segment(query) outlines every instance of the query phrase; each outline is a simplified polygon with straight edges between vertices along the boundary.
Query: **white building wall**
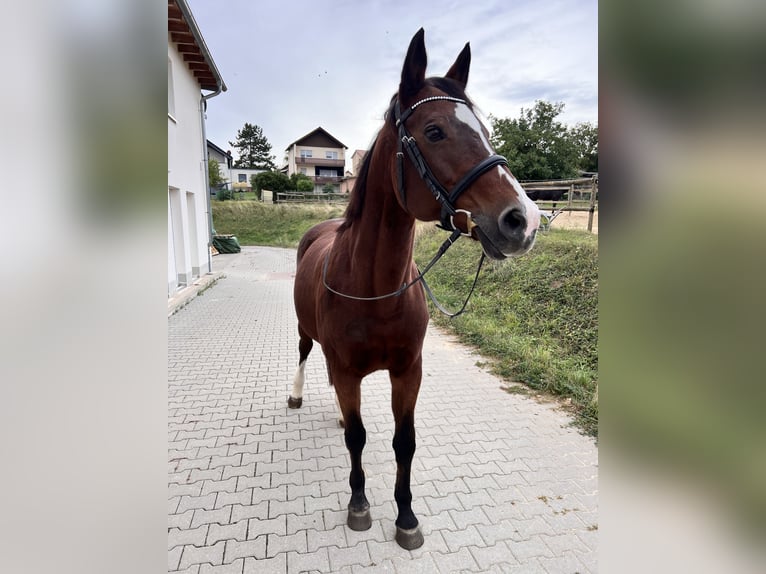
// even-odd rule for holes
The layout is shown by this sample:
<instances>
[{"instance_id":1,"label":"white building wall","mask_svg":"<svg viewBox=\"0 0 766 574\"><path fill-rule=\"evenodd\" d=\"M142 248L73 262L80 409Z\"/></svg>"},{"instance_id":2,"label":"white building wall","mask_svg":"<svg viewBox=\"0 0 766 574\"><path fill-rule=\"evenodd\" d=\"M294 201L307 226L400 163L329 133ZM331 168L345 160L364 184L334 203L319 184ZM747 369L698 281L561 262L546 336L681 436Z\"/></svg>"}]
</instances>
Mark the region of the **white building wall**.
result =
<instances>
[{"instance_id":1,"label":"white building wall","mask_svg":"<svg viewBox=\"0 0 766 574\"><path fill-rule=\"evenodd\" d=\"M231 175L231 183L233 184L239 182L239 175L241 174L245 176L245 180L248 184L252 176L263 172L267 170L239 168L232 167L230 171Z\"/></svg>"},{"instance_id":2,"label":"white building wall","mask_svg":"<svg viewBox=\"0 0 766 574\"><path fill-rule=\"evenodd\" d=\"M204 151L205 147L200 113L201 99L200 86L181 58L174 45L169 38L168 57L170 64L169 81L172 85L173 103L169 101L168 124L169 153L168 160L169 227L168 274L169 295L177 289L188 285L196 278L211 271L208 252L209 228Z\"/></svg>"}]
</instances>

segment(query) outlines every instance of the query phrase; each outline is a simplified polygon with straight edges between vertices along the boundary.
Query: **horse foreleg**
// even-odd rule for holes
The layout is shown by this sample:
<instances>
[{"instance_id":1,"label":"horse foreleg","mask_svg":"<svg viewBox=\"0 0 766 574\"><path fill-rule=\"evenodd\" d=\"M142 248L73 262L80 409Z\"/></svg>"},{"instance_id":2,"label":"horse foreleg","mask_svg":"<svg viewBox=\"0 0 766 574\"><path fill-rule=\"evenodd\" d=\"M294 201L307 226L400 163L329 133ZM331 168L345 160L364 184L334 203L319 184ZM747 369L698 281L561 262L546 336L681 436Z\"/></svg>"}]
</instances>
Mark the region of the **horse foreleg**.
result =
<instances>
[{"instance_id":1,"label":"horse foreleg","mask_svg":"<svg viewBox=\"0 0 766 574\"><path fill-rule=\"evenodd\" d=\"M420 359L404 374L398 377L391 373L392 391L392 408L395 420L395 431L392 445L394 449L397 466L397 475L394 495L398 509L398 516L396 522L396 541L403 548L410 550L423 546L424 540L418 521L411 508L412 496L410 487L412 462L416 447L416 440L414 424L414 411L421 381L421 360Z\"/></svg>"},{"instance_id":2,"label":"horse foreleg","mask_svg":"<svg viewBox=\"0 0 766 574\"><path fill-rule=\"evenodd\" d=\"M334 372L331 376L345 425L344 438L350 456L351 466L349 481L351 496L348 508L347 524L353 530L360 531L369 529L371 525L371 519L368 501L365 494L365 475L362 465L362 452L366 443L366 431L363 425L360 410L361 399L360 378Z\"/></svg>"},{"instance_id":3,"label":"horse foreleg","mask_svg":"<svg viewBox=\"0 0 766 574\"><path fill-rule=\"evenodd\" d=\"M294 377L293 384L293 389L291 394L288 399L288 404L289 408L300 408L302 405L303 390L305 382L305 365L309 354L313 346L313 340L307 335L303 331L299 325L298 329L300 338L299 343L299 366Z\"/></svg>"}]
</instances>

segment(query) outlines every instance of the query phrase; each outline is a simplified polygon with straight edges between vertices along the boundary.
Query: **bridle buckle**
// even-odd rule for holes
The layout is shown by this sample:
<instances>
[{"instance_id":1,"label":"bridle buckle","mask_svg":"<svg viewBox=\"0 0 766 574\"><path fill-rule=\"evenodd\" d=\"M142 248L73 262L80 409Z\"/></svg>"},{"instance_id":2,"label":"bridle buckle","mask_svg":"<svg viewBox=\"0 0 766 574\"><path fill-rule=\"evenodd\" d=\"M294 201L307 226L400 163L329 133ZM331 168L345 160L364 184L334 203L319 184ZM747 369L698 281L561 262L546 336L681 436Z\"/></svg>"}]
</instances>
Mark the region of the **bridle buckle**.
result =
<instances>
[{"instance_id":1,"label":"bridle buckle","mask_svg":"<svg viewBox=\"0 0 766 574\"><path fill-rule=\"evenodd\" d=\"M466 224L467 232L461 232L461 236L467 237L471 237L473 228L477 227L477 224L473 221L471 212L463 209L456 209L454 214L450 214L450 222L453 229L459 229L454 220L454 216L460 213L465 214L466 218Z\"/></svg>"}]
</instances>

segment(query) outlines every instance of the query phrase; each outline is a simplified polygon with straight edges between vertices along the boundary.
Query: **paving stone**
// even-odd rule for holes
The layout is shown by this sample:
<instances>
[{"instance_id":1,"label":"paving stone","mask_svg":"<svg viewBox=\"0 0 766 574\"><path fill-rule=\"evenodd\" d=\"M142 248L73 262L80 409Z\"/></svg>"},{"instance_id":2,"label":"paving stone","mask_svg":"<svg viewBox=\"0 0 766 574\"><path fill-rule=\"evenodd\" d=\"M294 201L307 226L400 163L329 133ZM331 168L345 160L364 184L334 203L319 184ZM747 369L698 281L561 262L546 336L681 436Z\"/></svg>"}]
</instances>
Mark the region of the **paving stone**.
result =
<instances>
[{"instance_id":1,"label":"paving stone","mask_svg":"<svg viewBox=\"0 0 766 574\"><path fill-rule=\"evenodd\" d=\"M221 525L219 524L210 524L208 530L206 542L209 545L213 544L221 540L234 540L243 541L246 539L247 527L247 520L242 520L232 524Z\"/></svg>"},{"instance_id":2,"label":"paving stone","mask_svg":"<svg viewBox=\"0 0 766 574\"><path fill-rule=\"evenodd\" d=\"M182 513L189 509L214 509L216 494L213 493L205 496L181 496L176 513Z\"/></svg>"},{"instance_id":3,"label":"paving stone","mask_svg":"<svg viewBox=\"0 0 766 574\"><path fill-rule=\"evenodd\" d=\"M271 559L265 559L245 558L243 574L285 574L287 571L287 560L285 554L281 554Z\"/></svg>"},{"instance_id":4,"label":"paving stone","mask_svg":"<svg viewBox=\"0 0 766 574\"><path fill-rule=\"evenodd\" d=\"M298 359L296 325L291 293L295 250L245 246L240 254L217 255L214 266L224 265L227 276L168 320L168 514L168 571L236 573L335 572L339 574L427 572L593 572L597 571L598 526L598 451L592 439L577 434L567 415L553 406L500 390L504 383L475 364L482 358L456 343L450 335L430 325L424 347L424 375L417 410L417 449L413 463L413 508L423 527L425 545L409 553L394 542L396 509L392 494L397 470L391 445L393 431L388 373L373 373L363 383L362 415L368 434L363 458L373 521L371 530L355 533L346 526L349 462L320 345L315 345L306 365L307 382L303 408L292 410L285 405Z\"/></svg>"},{"instance_id":5,"label":"paving stone","mask_svg":"<svg viewBox=\"0 0 766 574\"><path fill-rule=\"evenodd\" d=\"M225 542L224 562L228 563L238 559L250 557L258 559L266 558L266 553L267 539L266 535L262 535L257 538L250 540L236 540L230 539Z\"/></svg>"},{"instance_id":6,"label":"paving stone","mask_svg":"<svg viewBox=\"0 0 766 574\"><path fill-rule=\"evenodd\" d=\"M236 490L237 482L236 476L227 480L206 480L201 485L201 495L207 495L216 492L233 492Z\"/></svg>"},{"instance_id":7,"label":"paving stone","mask_svg":"<svg viewBox=\"0 0 766 574\"><path fill-rule=\"evenodd\" d=\"M468 549L464 547L457 551L452 551L445 554L435 553L432 557L437 567L439 572L447 573L452 572L457 572L465 570L472 571L478 571L478 565Z\"/></svg>"},{"instance_id":8,"label":"paving stone","mask_svg":"<svg viewBox=\"0 0 766 574\"><path fill-rule=\"evenodd\" d=\"M180 514L169 514L167 522L169 528L188 529L190 528L194 510L190 509Z\"/></svg>"},{"instance_id":9,"label":"paving stone","mask_svg":"<svg viewBox=\"0 0 766 574\"><path fill-rule=\"evenodd\" d=\"M272 557L278 554L287 552L291 550L299 552L307 552L307 535L306 531L299 531L291 535L268 534L267 543L267 557Z\"/></svg>"},{"instance_id":10,"label":"paving stone","mask_svg":"<svg viewBox=\"0 0 766 574\"><path fill-rule=\"evenodd\" d=\"M230 521L239 522L241 519L254 518L264 519L268 517L268 501L265 500L257 504L251 505L232 505Z\"/></svg>"},{"instance_id":11,"label":"paving stone","mask_svg":"<svg viewBox=\"0 0 766 574\"><path fill-rule=\"evenodd\" d=\"M222 508L226 506L237 505L246 506L251 504L253 494L251 489L234 492L229 492L225 491L217 493L217 496L215 506L216 509Z\"/></svg>"},{"instance_id":12,"label":"paving stone","mask_svg":"<svg viewBox=\"0 0 766 574\"><path fill-rule=\"evenodd\" d=\"M366 544L363 541L355 546L342 548L332 547L328 548L331 571L335 571L347 566L359 565L362 566L370 566L372 564Z\"/></svg>"},{"instance_id":13,"label":"paving stone","mask_svg":"<svg viewBox=\"0 0 766 574\"><path fill-rule=\"evenodd\" d=\"M283 515L276 518L270 519L259 519L257 518L248 520L248 538L252 539L265 534L277 534L286 535L286 517Z\"/></svg>"},{"instance_id":14,"label":"paving stone","mask_svg":"<svg viewBox=\"0 0 766 574\"><path fill-rule=\"evenodd\" d=\"M226 564L215 566L208 564L202 564L200 567L199 574L242 574L244 566L244 559L240 559L228 564Z\"/></svg>"},{"instance_id":15,"label":"paving stone","mask_svg":"<svg viewBox=\"0 0 766 574\"><path fill-rule=\"evenodd\" d=\"M183 546L177 546L168 550L168 570L171 571L177 570L180 560L183 549Z\"/></svg>"},{"instance_id":16,"label":"paving stone","mask_svg":"<svg viewBox=\"0 0 766 574\"><path fill-rule=\"evenodd\" d=\"M325 548L321 548L311 553L287 552L287 572L294 573L317 573L322 574L330 572L329 551Z\"/></svg>"},{"instance_id":17,"label":"paving stone","mask_svg":"<svg viewBox=\"0 0 766 574\"><path fill-rule=\"evenodd\" d=\"M201 509L195 510L191 525L193 527L204 524L218 523L219 524L225 524L229 523L231 512L231 507L225 507L225 508L214 510L205 510Z\"/></svg>"},{"instance_id":18,"label":"paving stone","mask_svg":"<svg viewBox=\"0 0 766 574\"><path fill-rule=\"evenodd\" d=\"M170 528L167 535L168 541L168 548L171 549L178 546L190 545L201 546L205 545L208 529L207 524L193 529L186 529Z\"/></svg>"},{"instance_id":19,"label":"paving stone","mask_svg":"<svg viewBox=\"0 0 766 574\"><path fill-rule=\"evenodd\" d=\"M222 564L224 548L224 542L222 541L210 546L205 546L199 547L187 545L183 547L179 568L183 569L191 565L198 564L209 563L212 565L218 565Z\"/></svg>"},{"instance_id":20,"label":"paving stone","mask_svg":"<svg viewBox=\"0 0 766 574\"><path fill-rule=\"evenodd\" d=\"M323 530L315 530L311 529L307 530L307 546L308 552L313 552L321 548L325 548L333 546L340 548L348 546L346 535L349 530L344 523L331 529Z\"/></svg>"}]
</instances>

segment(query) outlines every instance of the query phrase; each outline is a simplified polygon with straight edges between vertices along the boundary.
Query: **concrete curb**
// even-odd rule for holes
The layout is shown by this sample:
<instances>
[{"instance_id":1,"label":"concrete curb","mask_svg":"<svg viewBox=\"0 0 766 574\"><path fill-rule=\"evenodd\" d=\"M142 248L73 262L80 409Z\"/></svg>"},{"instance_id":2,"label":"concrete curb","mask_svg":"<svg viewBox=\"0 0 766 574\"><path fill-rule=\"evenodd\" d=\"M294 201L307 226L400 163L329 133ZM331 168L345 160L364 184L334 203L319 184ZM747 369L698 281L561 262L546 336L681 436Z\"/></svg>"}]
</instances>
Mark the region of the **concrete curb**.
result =
<instances>
[{"instance_id":1,"label":"concrete curb","mask_svg":"<svg viewBox=\"0 0 766 574\"><path fill-rule=\"evenodd\" d=\"M224 273L219 271L206 274L200 277L189 286L177 292L168 299L168 317L173 315L186 305L198 295L213 285L221 279L225 277Z\"/></svg>"}]
</instances>

